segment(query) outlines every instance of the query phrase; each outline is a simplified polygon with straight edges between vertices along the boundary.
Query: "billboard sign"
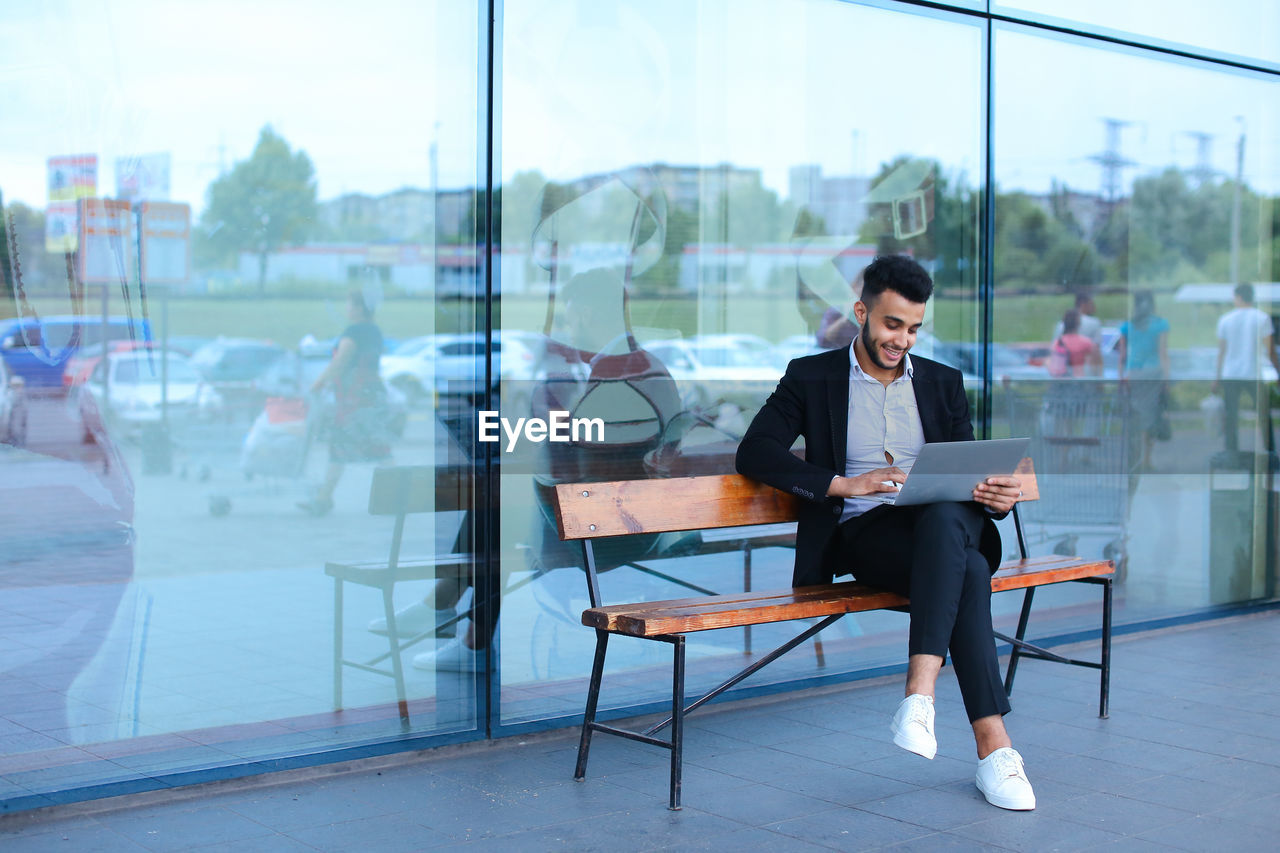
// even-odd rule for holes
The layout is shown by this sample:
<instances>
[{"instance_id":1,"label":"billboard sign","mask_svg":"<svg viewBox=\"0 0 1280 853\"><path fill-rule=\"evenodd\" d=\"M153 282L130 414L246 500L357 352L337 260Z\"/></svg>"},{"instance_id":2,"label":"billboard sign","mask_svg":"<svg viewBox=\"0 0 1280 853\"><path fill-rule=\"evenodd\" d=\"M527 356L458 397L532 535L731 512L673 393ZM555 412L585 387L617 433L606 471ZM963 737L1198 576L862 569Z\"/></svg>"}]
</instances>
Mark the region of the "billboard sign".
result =
<instances>
[{"instance_id":1,"label":"billboard sign","mask_svg":"<svg viewBox=\"0 0 1280 853\"><path fill-rule=\"evenodd\" d=\"M78 256L80 279L83 283L125 283L134 280L135 264L132 209L129 202L106 199L80 199L79 204L79 252Z\"/></svg>"},{"instance_id":2,"label":"billboard sign","mask_svg":"<svg viewBox=\"0 0 1280 853\"><path fill-rule=\"evenodd\" d=\"M115 160L116 198L135 202L146 201L166 201L170 196L170 154L160 153L119 158Z\"/></svg>"},{"instance_id":3,"label":"billboard sign","mask_svg":"<svg viewBox=\"0 0 1280 853\"><path fill-rule=\"evenodd\" d=\"M46 250L55 253L74 252L77 248L77 233L76 204L78 199L96 197L98 164L96 154L49 157L47 161L47 176L48 204L46 208Z\"/></svg>"},{"instance_id":4,"label":"billboard sign","mask_svg":"<svg viewBox=\"0 0 1280 853\"><path fill-rule=\"evenodd\" d=\"M181 283L188 280L190 271L190 233L191 211L189 204L147 201L140 204L139 215L141 265L143 280L146 284Z\"/></svg>"}]
</instances>

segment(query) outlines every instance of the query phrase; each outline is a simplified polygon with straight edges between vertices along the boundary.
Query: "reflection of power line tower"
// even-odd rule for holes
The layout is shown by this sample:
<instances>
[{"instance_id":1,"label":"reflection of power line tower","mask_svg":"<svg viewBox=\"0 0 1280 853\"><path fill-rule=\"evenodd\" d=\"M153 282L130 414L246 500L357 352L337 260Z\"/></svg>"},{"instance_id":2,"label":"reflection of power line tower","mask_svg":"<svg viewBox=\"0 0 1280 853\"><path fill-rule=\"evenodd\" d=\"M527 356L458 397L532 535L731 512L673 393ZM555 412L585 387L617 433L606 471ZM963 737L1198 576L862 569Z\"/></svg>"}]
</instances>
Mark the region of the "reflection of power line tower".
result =
<instances>
[{"instance_id":1,"label":"reflection of power line tower","mask_svg":"<svg viewBox=\"0 0 1280 853\"><path fill-rule=\"evenodd\" d=\"M1205 186L1213 180L1215 172L1212 166L1212 149L1213 135L1205 132L1187 131L1186 135L1196 140L1197 145L1196 164L1188 173L1198 186Z\"/></svg>"},{"instance_id":2,"label":"reflection of power line tower","mask_svg":"<svg viewBox=\"0 0 1280 853\"><path fill-rule=\"evenodd\" d=\"M1136 162L1125 158L1120 153L1121 131L1133 122L1105 117L1103 120L1106 127L1106 146L1103 152L1090 156L1089 159L1099 164L1102 168L1101 195L1106 202L1115 202L1119 196L1121 181L1121 170L1136 165Z\"/></svg>"}]
</instances>

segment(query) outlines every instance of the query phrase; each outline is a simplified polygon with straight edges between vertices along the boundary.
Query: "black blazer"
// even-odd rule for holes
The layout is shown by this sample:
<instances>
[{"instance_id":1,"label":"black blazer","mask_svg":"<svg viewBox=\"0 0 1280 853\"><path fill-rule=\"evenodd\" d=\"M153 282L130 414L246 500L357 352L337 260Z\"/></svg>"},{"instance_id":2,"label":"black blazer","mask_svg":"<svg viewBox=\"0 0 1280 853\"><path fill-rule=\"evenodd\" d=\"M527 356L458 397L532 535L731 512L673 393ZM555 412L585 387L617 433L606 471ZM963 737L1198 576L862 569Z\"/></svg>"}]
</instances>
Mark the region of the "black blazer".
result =
<instances>
[{"instance_id":1,"label":"black blazer","mask_svg":"<svg viewBox=\"0 0 1280 853\"><path fill-rule=\"evenodd\" d=\"M842 499L825 496L832 477L845 471L848 415L849 347L792 360L777 387L754 418L736 453L737 472L802 498L798 526L793 586L830 583L834 575L856 572L854 566L838 565L827 547L844 508ZM953 368L913 355L913 387L926 442L974 440L961 373ZM992 520L985 523L980 548L994 572L1000 563L1000 536ZM792 453L791 447L801 435L806 442L803 460Z\"/></svg>"}]
</instances>

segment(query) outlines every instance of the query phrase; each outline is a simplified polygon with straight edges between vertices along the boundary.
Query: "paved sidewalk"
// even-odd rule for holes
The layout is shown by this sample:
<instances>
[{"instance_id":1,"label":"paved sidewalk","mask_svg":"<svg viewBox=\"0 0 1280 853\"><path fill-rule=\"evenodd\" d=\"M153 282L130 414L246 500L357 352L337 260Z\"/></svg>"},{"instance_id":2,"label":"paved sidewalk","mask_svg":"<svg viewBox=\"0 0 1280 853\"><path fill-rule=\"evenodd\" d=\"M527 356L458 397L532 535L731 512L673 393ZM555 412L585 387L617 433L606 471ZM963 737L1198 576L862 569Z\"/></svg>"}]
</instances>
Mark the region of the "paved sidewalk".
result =
<instances>
[{"instance_id":1,"label":"paved sidewalk","mask_svg":"<svg viewBox=\"0 0 1280 853\"><path fill-rule=\"evenodd\" d=\"M1035 813L1004 812L987 805L973 786L975 757L950 669L939 692L939 755L931 763L892 746L887 721L901 694L899 677L720 705L688 720L683 811L667 811L665 752L597 735L585 784L571 781L577 731L450 748L0 817L0 850L18 851L226 851L633 850L1007 849L1032 851L1094 849L1275 850L1280 829L1280 611L1116 639L1110 720L1096 719L1096 673L1033 661L1022 663L1008 724L1038 793Z\"/></svg>"}]
</instances>

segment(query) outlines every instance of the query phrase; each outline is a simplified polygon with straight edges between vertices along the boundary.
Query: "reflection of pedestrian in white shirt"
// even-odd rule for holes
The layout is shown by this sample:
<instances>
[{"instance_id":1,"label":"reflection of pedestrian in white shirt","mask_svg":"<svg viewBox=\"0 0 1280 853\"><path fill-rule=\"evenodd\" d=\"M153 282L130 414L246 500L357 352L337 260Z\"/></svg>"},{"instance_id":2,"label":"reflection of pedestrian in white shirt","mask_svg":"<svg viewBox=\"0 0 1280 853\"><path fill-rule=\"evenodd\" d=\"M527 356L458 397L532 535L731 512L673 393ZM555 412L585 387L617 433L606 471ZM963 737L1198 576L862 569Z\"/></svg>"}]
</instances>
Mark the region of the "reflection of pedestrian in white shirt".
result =
<instances>
[{"instance_id":1,"label":"reflection of pedestrian in white shirt","mask_svg":"<svg viewBox=\"0 0 1280 853\"><path fill-rule=\"evenodd\" d=\"M1080 315L1079 327L1076 332L1092 341L1097 347L1100 354L1102 350L1101 321L1095 316L1096 310L1096 305L1091 295L1087 293L1078 293L1075 298L1075 309ZM1055 328L1051 341L1057 341L1064 333L1064 323L1060 320Z\"/></svg>"},{"instance_id":2,"label":"reflection of pedestrian in white shirt","mask_svg":"<svg viewBox=\"0 0 1280 853\"><path fill-rule=\"evenodd\" d=\"M1264 357L1280 370L1272 343L1272 328L1269 316L1254 306L1254 290L1252 284L1237 285L1234 294L1234 308L1219 320L1217 331L1219 345L1214 392L1221 391L1224 405L1225 448L1229 451L1239 450L1238 419L1241 394L1249 394L1257 411L1257 419L1267 450L1274 450L1270 416L1269 387L1260 386L1262 364Z\"/></svg>"}]
</instances>

